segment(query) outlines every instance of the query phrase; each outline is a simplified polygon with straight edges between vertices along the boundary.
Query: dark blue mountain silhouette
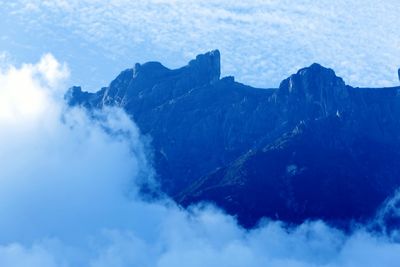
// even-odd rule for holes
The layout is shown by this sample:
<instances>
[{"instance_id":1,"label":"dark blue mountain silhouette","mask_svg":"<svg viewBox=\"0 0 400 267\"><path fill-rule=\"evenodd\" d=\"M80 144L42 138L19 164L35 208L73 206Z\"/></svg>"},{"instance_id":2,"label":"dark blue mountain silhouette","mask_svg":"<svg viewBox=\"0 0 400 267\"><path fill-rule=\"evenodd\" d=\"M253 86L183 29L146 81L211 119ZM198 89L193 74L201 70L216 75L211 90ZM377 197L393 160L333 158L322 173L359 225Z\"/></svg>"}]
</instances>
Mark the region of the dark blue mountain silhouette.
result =
<instances>
[{"instance_id":1,"label":"dark blue mountain silhouette","mask_svg":"<svg viewBox=\"0 0 400 267\"><path fill-rule=\"evenodd\" d=\"M299 223L308 219L322 219L341 227L348 227L352 222L364 223L374 216L378 208L400 185L400 88L354 88L348 85L331 70L316 64L300 70L282 82L278 89L258 89L236 82L233 77L220 78L220 53L216 50L197 57L182 68L171 70L156 62L149 62L124 71L108 86L95 93L82 92L80 87L72 87L67 95L70 105L81 105L89 109L99 109L108 105L122 107L134 120L144 134L151 136L154 150L154 163L162 189L184 206L201 201L211 201L238 217L239 222L246 227L253 227L262 216L277 219L292 223Z\"/></svg>"}]
</instances>

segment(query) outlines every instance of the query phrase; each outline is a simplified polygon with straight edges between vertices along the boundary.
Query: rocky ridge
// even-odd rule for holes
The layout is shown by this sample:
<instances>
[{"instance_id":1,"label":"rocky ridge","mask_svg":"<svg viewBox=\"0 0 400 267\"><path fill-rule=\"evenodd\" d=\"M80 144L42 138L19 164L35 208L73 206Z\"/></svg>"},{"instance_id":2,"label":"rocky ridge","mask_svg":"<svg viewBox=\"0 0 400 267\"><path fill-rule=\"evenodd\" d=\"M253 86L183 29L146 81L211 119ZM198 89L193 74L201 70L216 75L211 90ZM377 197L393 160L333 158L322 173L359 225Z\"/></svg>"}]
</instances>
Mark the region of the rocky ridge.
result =
<instances>
[{"instance_id":1,"label":"rocky ridge","mask_svg":"<svg viewBox=\"0 0 400 267\"><path fill-rule=\"evenodd\" d=\"M182 68L171 70L156 62L136 64L134 68L123 71L111 84L95 93L83 92L80 87L72 87L66 96L70 105L80 105L90 109L96 109L111 105L122 107L137 124L143 133L151 137L154 150L154 164L162 189L184 206L201 201L211 201L236 216L242 225L252 228L262 216L299 224L306 219L322 219L342 227L348 226L352 222L365 222L374 216L377 209L400 185L400 121L400 88L355 88L348 85L330 69L317 64L302 69L284 80L277 89L265 89L255 88L236 82L233 77L220 78L220 52L216 50L196 57Z\"/></svg>"}]
</instances>

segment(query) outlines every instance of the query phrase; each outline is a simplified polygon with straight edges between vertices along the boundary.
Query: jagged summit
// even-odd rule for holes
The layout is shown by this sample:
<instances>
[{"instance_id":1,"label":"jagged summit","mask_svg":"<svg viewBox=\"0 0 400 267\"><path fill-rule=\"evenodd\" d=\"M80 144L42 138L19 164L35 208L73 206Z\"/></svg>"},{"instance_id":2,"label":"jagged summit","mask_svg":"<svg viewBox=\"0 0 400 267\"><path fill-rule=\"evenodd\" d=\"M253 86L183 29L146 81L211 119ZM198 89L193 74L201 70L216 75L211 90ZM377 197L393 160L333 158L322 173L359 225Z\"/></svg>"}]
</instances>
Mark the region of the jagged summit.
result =
<instances>
[{"instance_id":1,"label":"jagged summit","mask_svg":"<svg viewBox=\"0 0 400 267\"><path fill-rule=\"evenodd\" d=\"M136 77L141 74L146 75L151 75L153 76L158 75L162 75L169 72L170 70L159 62L154 61L150 61L143 64L137 63L135 65L133 69L133 77Z\"/></svg>"},{"instance_id":2,"label":"jagged summit","mask_svg":"<svg viewBox=\"0 0 400 267\"><path fill-rule=\"evenodd\" d=\"M208 77L211 82L214 82L219 80L220 79L221 71L220 54L219 50L214 50L203 54L198 55L197 54L196 59L192 60L189 62L189 66L200 72L204 75Z\"/></svg>"},{"instance_id":3,"label":"jagged summit","mask_svg":"<svg viewBox=\"0 0 400 267\"><path fill-rule=\"evenodd\" d=\"M315 63L310 66L299 70L297 73L282 81L279 87L277 95L277 100L289 109L287 111L289 117L296 121L300 119L313 118L335 114L339 111L344 109L349 101L349 93L342 78L338 77L332 69L326 68L316 63Z\"/></svg>"},{"instance_id":4,"label":"jagged summit","mask_svg":"<svg viewBox=\"0 0 400 267\"><path fill-rule=\"evenodd\" d=\"M127 69L123 71L111 82L109 86L104 88L96 94L92 95L82 92L81 87L72 87L67 94L72 104L79 104L84 102L88 105L99 107L106 105L128 106L135 111L144 108L154 108L172 99L180 96L188 92L192 89L210 85L219 81L221 72L220 59L220 53L217 49L198 56L189 62L186 66L176 69L170 69L166 67L159 62L152 61L141 64L137 62L132 69Z\"/></svg>"},{"instance_id":5,"label":"jagged summit","mask_svg":"<svg viewBox=\"0 0 400 267\"><path fill-rule=\"evenodd\" d=\"M345 84L344 80L335 74L334 70L324 67L316 62L308 67L302 68L294 74L282 81L277 92L277 101L287 107L290 116L313 119L345 112L353 112L354 104L359 105L369 105L373 103L379 105L378 102L384 98L388 101L397 101L396 96L399 96L400 91L400 87L370 88L355 88Z\"/></svg>"},{"instance_id":6,"label":"jagged summit","mask_svg":"<svg viewBox=\"0 0 400 267\"><path fill-rule=\"evenodd\" d=\"M133 76L134 78L141 74L144 75L149 75L153 76L173 74L174 75L178 73L184 72L185 75L190 74L197 77L197 80L201 80L205 82L210 82L210 83L218 81L220 79L221 71L220 54L219 50L214 50L203 54L197 55L195 59L191 60L188 65L176 70L172 70L166 67L159 62L153 61L147 62L142 64L136 63L133 69Z\"/></svg>"},{"instance_id":7,"label":"jagged summit","mask_svg":"<svg viewBox=\"0 0 400 267\"><path fill-rule=\"evenodd\" d=\"M292 75L286 79L281 82L279 89L285 93L306 94L315 96L319 93L321 89L329 89L337 87L341 87L346 86L342 78L338 77L332 69L323 67L323 66L317 63L314 63L308 67L300 69L297 73Z\"/></svg>"},{"instance_id":8,"label":"jagged summit","mask_svg":"<svg viewBox=\"0 0 400 267\"><path fill-rule=\"evenodd\" d=\"M143 83L145 79L147 85L153 84L153 81L157 81L161 79L173 79L180 80L180 78L191 78L195 85L200 86L204 84L212 83L218 81L221 73L220 54L219 50L214 50L203 54L197 55L195 59L191 60L187 65L181 68L173 70L166 67L161 63L156 61L152 61L141 64L140 63L136 63L133 68L122 71L114 81L110 85L112 88L114 83L120 84L121 82L138 83L142 86L147 86L141 83Z\"/></svg>"},{"instance_id":9,"label":"jagged summit","mask_svg":"<svg viewBox=\"0 0 400 267\"><path fill-rule=\"evenodd\" d=\"M328 68L318 63L315 62L310 65L310 66L302 68L303 69L298 70L297 74L302 75L305 73L309 72L318 73L330 73L334 75L335 75L335 73L332 68Z\"/></svg>"}]
</instances>

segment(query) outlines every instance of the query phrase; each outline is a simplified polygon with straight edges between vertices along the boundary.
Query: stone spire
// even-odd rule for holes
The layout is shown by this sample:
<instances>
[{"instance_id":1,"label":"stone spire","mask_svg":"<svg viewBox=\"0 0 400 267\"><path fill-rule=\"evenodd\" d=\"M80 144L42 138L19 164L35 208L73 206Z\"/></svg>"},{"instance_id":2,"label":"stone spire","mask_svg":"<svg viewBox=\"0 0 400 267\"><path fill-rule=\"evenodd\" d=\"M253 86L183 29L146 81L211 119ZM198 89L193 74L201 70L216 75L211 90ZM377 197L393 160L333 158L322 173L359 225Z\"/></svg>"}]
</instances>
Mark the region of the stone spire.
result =
<instances>
[{"instance_id":1,"label":"stone spire","mask_svg":"<svg viewBox=\"0 0 400 267\"><path fill-rule=\"evenodd\" d=\"M196 56L196 59L192 60L189 62L189 66L194 69L206 79L212 82L218 81L220 78L221 73L220 54L219 50L215 50Z\"/></svg>"}]
</instances>

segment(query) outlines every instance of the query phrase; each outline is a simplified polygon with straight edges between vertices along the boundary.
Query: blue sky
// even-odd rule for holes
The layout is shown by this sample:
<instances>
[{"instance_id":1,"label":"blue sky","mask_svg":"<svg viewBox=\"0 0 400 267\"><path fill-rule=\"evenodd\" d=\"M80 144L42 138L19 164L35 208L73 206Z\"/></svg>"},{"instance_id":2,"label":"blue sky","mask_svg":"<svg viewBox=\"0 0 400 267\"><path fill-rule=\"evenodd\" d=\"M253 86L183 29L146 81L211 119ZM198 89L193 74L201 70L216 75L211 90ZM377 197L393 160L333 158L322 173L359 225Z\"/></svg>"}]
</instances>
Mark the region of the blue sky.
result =
<instances>
[{"instance_id":1,"label":"blue sky","mask_svg":"<svg viewBox=\"0 0 400 267\"><path fill-rule=\"evenodd\" d=\"M52 53L59 60L67 63L71 71L70 84L79 84L92 91L109 83L121 70L133 66L135 62L156 60L171 68L183 65L197 54L216 48L222 50L222 75L234 75L239 81L260 87L275 87L284 78L300 68L317 62L332 68L350 84L357 86L389 86L398 84L397 69L400 65L400 32L398 17L400 6L396 0L312 1L267 0L241 1L218 0L214 1L200 0L154 0L132 1L124 0L106 1L92 0L50 1L22 0L10 1L0 0L0 57L14 64L37 61L44 53Z\"/></svg>"}]
</instances>

